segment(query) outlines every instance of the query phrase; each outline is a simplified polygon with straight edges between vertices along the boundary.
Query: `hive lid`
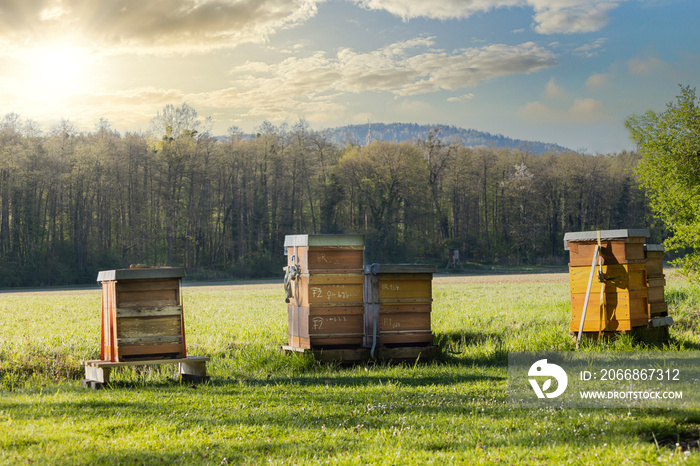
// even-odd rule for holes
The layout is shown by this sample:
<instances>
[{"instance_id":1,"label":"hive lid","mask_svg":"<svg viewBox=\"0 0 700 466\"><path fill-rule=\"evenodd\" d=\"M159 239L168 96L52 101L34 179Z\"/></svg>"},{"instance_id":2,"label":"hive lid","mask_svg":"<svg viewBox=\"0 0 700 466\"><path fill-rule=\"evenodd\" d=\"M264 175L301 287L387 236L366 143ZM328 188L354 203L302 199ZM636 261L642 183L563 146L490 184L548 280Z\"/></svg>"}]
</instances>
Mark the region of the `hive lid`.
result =
<instances>
[{"instance_id":1,"label":"hive lid","mask_svg":"<svg viewBox=\"0 0 700 466\"><path fill-rule=\"evenodd\" d=\"M376 263L364 266L364 274L377 274L382 273L391 274L412 273L410 274L425 273L433 274L437 272L437 268L433 265L417 264L379 264Z\"/></svg>"},{"instance_id":2,"label":"hive lid","mask_svg":"<svg viewBox=\"0 0 700 466\"><path fill-rule=\"evenodd\" d=\"M288 247L362 247L366 244L364 235L323 234L315 235L286 235L284 245L286 255Z\"/></svg>"},{"instance_id":3,"label":"hive lid","mask_svg":"<svg viewBox=\"0 0 700 466\"><path fill-rule=\"evenodd\" d=\"M120 280L155 279L172 278L181 278L185 276L185 270L181 267L148 267L144 268L135 268L100 271L97 278L97 282Z\"/></svg>"},{"instance_id":4,"label":"hive lid","mask_svg":"<svg viewBox=\"0 0 700 466\"><path fill-rule=\"evenodd\" d=\"M663 252L665 251L665 247L663 245L659 244L645 244L644 247L645 251L659 252Z\"/></svg>"},{"instance_id":5,"label":"hive lid","mask_svg":"<svg viewBox=\"0 0 700 466\"><path fill-rule=\"evenodd\" d=\"M641 237L646 238L650 234L648 229L620 229L616 230L600 230L600 240L606 240L625 239L635 237ZM592 230L594 231L574 232L567 232L564 236L564 249L568 251L568 242L587 241L597 241L598 237L598 230Z\"/></svg>"}]
</instances>

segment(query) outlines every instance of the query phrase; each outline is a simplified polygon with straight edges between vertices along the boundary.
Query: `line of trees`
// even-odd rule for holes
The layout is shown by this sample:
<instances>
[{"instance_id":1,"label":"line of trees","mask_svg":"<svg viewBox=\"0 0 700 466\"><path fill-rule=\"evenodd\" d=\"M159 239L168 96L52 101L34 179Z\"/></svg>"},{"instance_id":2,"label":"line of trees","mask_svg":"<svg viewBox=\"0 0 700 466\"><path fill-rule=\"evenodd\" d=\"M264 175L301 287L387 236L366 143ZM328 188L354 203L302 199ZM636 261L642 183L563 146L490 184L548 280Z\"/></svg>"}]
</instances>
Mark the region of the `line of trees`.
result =
<instances>
[{"instance_id":1,"label":"line of trees","mask_svg":"<svg viewBox=\"0 0 700 466\"><path fill-rule=\"evenodd\" d=\"M566 263L562 240L565 231L653 226L646 200L631 170L639 158L632 152L600 157L573 153L532 154L518 150L467 147L443 141L435 131L410 145L376 142L365 146L332 144L322 132L311 131L306 121L276 127L265 121L252 139L233 127L226 138L214 138L209 131L210 121L198 119L196 111L185 104L179 107L167 106L154 118L149 132L119 134L103 119L92 132L78 132L67 120L46 135L31 122L9 113L0 124L0 287L93 282L98 270L136 264L185 266L190 276L206 277L279 275L284 258L282 245L286 234L317 233L364 233L367 237L367 257L373 261L397 262L447 259L447 247L459 248L465 261L500 263Z\"/></svg>"}]
</instances>

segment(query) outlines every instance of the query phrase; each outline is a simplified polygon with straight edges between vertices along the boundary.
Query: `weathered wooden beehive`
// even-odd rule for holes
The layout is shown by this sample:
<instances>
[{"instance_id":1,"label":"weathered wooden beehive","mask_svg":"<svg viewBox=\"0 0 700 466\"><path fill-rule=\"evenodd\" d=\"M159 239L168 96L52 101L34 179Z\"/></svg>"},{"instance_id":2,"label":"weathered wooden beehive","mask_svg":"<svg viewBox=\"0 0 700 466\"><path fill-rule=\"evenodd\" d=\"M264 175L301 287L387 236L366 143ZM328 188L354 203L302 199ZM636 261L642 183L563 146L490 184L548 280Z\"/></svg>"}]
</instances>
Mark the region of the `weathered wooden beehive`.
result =
<instances>
[{"instance_id":1,"label":"weathered wooden beehive","mask_svg":"<svg viewBox=\"0 0 700 466\"><path fill-rule=\"evenodd\" d=\"M658 317L664 317L668 315L668 307L665 301L664 289L666 283L663 271L663 265L664 249L663 245L653 244L646 244L645 248L648 288L648 297L649 313L651 318Z\"/></svg>"},{"instance_id":2,"label":"weathered wooden beehive","mask_svg":"<svg viewBox=\"0 0 700 466\"><path fill-rule=\"evenodd\" d=\"M570 261L569 266L572 314L570 324L570 331L578 333L584 308L595 248L600 238L600 260L596 262L583 328L583 332L627 331L633 328L647 326L649 319L647 274L644 244L649 233L647 229L625 229L566 233L564 238L565 246L570 252Z\"/></svg>"},{"instance_id":3,"label":"weathered wooden beehive","mask_svg":"<svg viewBox=\"0 0 700 466\"><path fill-rule=\"evenodd\" d=\"M432 344L433 338L431 327L432 293L432 278L437 269L433 266L421 265L395 265L373 264L364 267L365 281L364 346L368 348L384 347L417 346Z\"/></svg>"},{"instance_id":4,"label":"weathered wooden beehive","mask_svg":"<svg viewBox=\"0 0 700 466\"><path fill-rule=\"evenodd\" d=\"M289 283L288 314L288 342L290 347L308 349L349 347L360 347L363 339L363 287L364 235L287 235L285 239L285 253L287 257L287 276L284 280Z\"/></svg>"},{"instance_id":5,"label":"weathered wooden beehive","mask_svg":"<svg viewBox=\"0 0 700 466\"><path fill-rule=\"evenodd\" d=\"M184 268L154 267L150 268L118 269L99 272L97 279L102 285L102 316L101 357L102 361L119 362L141 360L184 358L186 354L183 310L180 290L181 280L184 275Z\"/></svg>"}]
</instances>

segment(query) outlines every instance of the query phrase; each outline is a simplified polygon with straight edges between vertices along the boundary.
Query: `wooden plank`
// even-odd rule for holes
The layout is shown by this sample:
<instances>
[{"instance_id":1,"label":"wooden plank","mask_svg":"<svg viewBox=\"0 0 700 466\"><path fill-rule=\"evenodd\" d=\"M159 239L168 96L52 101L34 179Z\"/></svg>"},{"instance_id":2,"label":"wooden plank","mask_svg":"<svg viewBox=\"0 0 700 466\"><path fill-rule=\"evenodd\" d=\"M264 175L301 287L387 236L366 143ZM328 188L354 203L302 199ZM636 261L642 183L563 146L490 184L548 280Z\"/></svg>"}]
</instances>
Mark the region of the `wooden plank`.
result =
<instances>
[{"instance_id":1,"label":"wooden plank","mask_svg":"<svg viewBox=\"0 0 700 466\"><path fill-rule=\"evenodd\" d=\"M308 307L308 314L312 316L319 315L319 316L330 315L364 315L364 307L357 305L352 306L338 305L333 306L313 304Z\"/></svg>"},{"instance_id":2,"label":"wooden plank","mask_svg":"<svg viewBox=\"0 0 700 466\"><path fill-rule=\"evenodd\" d=\"M310 349L317 349L327 347L349 346L354 347L358 347L362 346L363 337L361 334L354 336L343 336L321 337L310 337Z\"/></svg>"},{"instance_id":3,"label":"wooden plank","mask_svg":"<svg viewBox=\"0 0 700 466\"><path fill-rule=\"evenodd\" d=\"M167 345L177 344L182 345L183 340L181 335L171 335L167 336L155 336L131 338L122 338L118 339L118 344L122 352L125 347L138 346Z\"/></svg>"},{"instance_id":4,"label":"wooden plank","mask_svg":"<svg viewBox=\"0 0 700 466\"><path fill-rule=\"evenodd\" d=\"M122 307L116 309L117 318L138 317L157 317L178 315L182 315L182 306L144 306L142 307Z\"/></svg>"},{"instance_id":5,"label":"wooden plank","mask_svg":"<svg viewBox=\"0 0 700 466\"><path fill-rule=\"evenodd\" d=\"M319 285L333 285L331 284L342 285L357 284L362 285L364 282L364 274L357 274L347 273L345 274L318 274L308 275L308 282L310 286Z\"/></svg>"},{"instance_id":6,"label":"wooden plank","mask_svg":"<svg viewBox=\"0 0 700 466\"><path fill-rule=\"evenodd\" d=\"M364 247L339 247L335 248L329 247L311 247L303 253L306 253L300 257L306 261L305 268L301 271L311 273L321 271L347 271L354 270L359 272L363 271Z\"/></svg>"},{"instance_id":7,"label":"wooden plank","mask_svg":"<svg viewBox=\"0 0 700 466\"><path fill-rule=\"evenodd\" d=\"M352 284L348 285L317 285L309 286L307 293L303 293L301 306L313 304L340 304L347 305L354 304L359 306L363 304L363 288L362 284Z\"/></svg>"},{"instance_id":8,"label":"wooden plank","mask_svg":"<svg viewBox=\"0 0 700 466\"><path fill-rule=\"evenodd\" d=\"M143 291L166 290L168 289L179 290L179 279L155 279L153 280L129 280L116 282L117 284L117 293L126 292Z\"/></svg>"},{"instance_id":9,"label":"wooden plank","mask_svg":"<svg viewBox=\"0 0 700 466\"><path fill-rule=\"evenodd\" d=\"M419 302L415 303L393 304L380 304L380 312L383 316L385 314L404 313L425 313L430 314L432 309L431 303L422 303Z\"/></svg>"},{"instance_id":10,"label":"wooden plank","mask_svg":"<svg viewBox=\"0 0 700 466\"><path fill-rule=\"evenodd\" d=\"M205 356L188 356L185 358L177 358L164 360L162 359L132 361L123 361L115 362L100 360L88 360L83 363L86 366L101 367L105 368L116 367L150 365L159 365L172 363L189 362L196 362L201 361L208 362L212 358Z\"/></svg>"},{"instance_id":11,"label":"wooden plank","mask_svg":"<svg viewBox=\"0 0 700 466\"><path fill-rule=\"evenodd\" d=\"M654 287L665 287L666 285L666 281L664 276L660 277L657 276L653 277L648 277L648 284L649 288Z\"/></svg>"},{"instance_id":12,"label":"wooden plank","mask_svg":"<svg viewBox=\"0 0 700 466\"><path fill-rule=\"evenodd\" d=\"M289 346L297 347L298 348L309 349L311 348L310 343L310 341L308 337L301 337L297 335L290 335L289 342Z\"/></svg>"},{"instance_id":13,"label":"wooden plank","mask_svg":"<svg viewBox=\"0 0 700 466\"><path fill-rule=\"evenodd\" d=\"M433 278L433 273L379 273L379 281L400 281L404 280L409 281L418 281L431 282ZM411 267L410 265L405 267Z\"/></svg>"},{"instance_id":14,"label":"wooden plank","mask_svg":"<svg viewBox=\"0 0 700 466\"><path fill-rule=\"evenodd\" d=\"M385 332L391 331L395 332L404 331L422 330L430 332L431 328L430 313L393 313L389 315L383 315L380 310L379 325L380 334L383 336Z\"/></svg>"},{"instance_id":15,"label":"wooden plank","mask_svg":"<svg viewBox=\"0 0 700 466\"><path fill-rule=\"evenodd\" d=\"M413 305L428 304L432 303L432 298L390 298L386 299L381 299L380 302L383 305L402 304L409 305Z\"/></svg>"},{"instance_id":16,"label":"wooden plank","mask_svg":"<svg viewBox=\"0 0 700 466\"><path fill-rule=\"evenodd\" d=\"M648 274L650 276L658 277L663 275L663 253L654 253L648 251L647 254L646 262ZM658 255L660 257L652 257Z\"/></svg>"},{"instance_id":17,"label":"wooden plank","mask_svg":"<svg viewBox=\"0 0 700 466\"><path fill-rule=\"evenodd\" d=\"M165 290L131 291L121 292L117 291L117 307L123 307L150 306L179 305L179 294L177 289L167 289Z\"/></svg>"},{"instance_id":18,"label":"wooden plank","mask_svg":"<svg viewBox=\"0 0 700 466\"><path fill-rule=\"evenodd\" d=\"M294 338L303 337L308 340L309 333L309 329L308 325L309 321L309 307L299 307L295 305L288 305L288 332L290 344L293 346L292 342Z\"/></svg>"},{"instance_id":19,"label":"wooden plank","mask_svg":"<svg viewBox=\"0 0 700 466\"><path fill-rule=\"evenodd\" d=\"M619 240L609 240L601 242L601 254L604 265L610 265L641 262L645 262L644 246L643 242L632 242L633 238L629 238L625 241ZM570 262L570 266L590 266L594 251L597 242L569 242Z\"/></svg>"},{"instance_id":20,"label":"wooden plank","mask_svg":"<svg viewBox=\"0 0 700 466\"><path fill-rule=\"evenodd\" d=\"M605 289L607 293L627 291L637 291L647 289L646 265L643 263L636 264L612 265L603 265L602 269L605 281ZM569 266L569 273L571 293L586 293L590 271L590 264L587 266ZM593 290L600 290L600 282L596 281L594 283Z\"/></svg>"},{"instance_id":21,"label":"wooden plank","mask_svg":"<svg viewBox=\"0 0 700 466\"><path fill-rule=\"evenodd\" d=\"M665 302L649 302L649 313L650 317L664 316L668 315L668 304Z\"/></svg>"},{"instance_id":22,"label":"wooden plank","mask_svg":"<svg viewBox=\"0 0 700 466\"><path fill-rule=\"evenodd\" d=\"M382 345L413 344L428 343L433 343L433 336L431 332L414 332L410 333L386 333L381 335L379 340Z\"/></svg>"},{"instance_id":23,"label":"wooden plank","mask_svg":"<svg viewBox=\"0 0 700 466\"><path fill-rule=\"evenodd\" d=\"M121 269L102 271L99 272L97 281L101 282L106 281L148 280L153 280L167 278L175 278L179 279L185 276L184 268L180 267L141 267L139 268Z\"/></svg>"},{"instance_id":24,"label":"wooden plank","mask_svg":"<svg viewBox=\"0 0 700 466\"><path fill-rule=\"evenodd\" d=\"M123 348L119 348L119 356L121 361L125 357L138 357L142 356L145 358L150 355L159 354L176 354L180 358L184 356L182 344L171 344L169 345L132 346L128 346Z\"/></svg>"},{"instance_id":25,"label":"wooden plank","mask_svg":"<svg viewBox=\"0 0 700 466\"><path fill-rule=\"evenodd\" d=\"M427 280L386 280L380 274L379 285L378 283L380 301L384 301L396 299L419 298L430 299L432 296L432 290L431 281ZM396 301L399 302L406 302L404 301Z\"/></svg>"},{"instance_id":26,"label":"wooden plank","mask_svg":"<svg viewBox=\"0 0 700 466\"><path fill-rule=\"evenodd\" d=\"M181 316L167 316L165 317L122 318L118 320L117 331L117 338L134 338L146 336L164 336L182 334Z\"/></svg>"},{"instance_id":27,"label":"wooden plank","mask_svg":"<svg viewBox=\"0 0 700 466\"><path fill-rule=\"evenodd\" d=\"M646 327L648 323L648 318L642 317L638 317L634 319L621 319L611 320L607 322L607 326L601 329L603 325L600 320L589 320L588 315L584 323L583 331L586 332L609 331L628 331L636 327ZM570 332L578 332L580 320L571 319L570 324Z\"/></svg>"},{"instance_id":28,"label":"wooden plank","mask_svg":"<svg viewBox=\"0 0 700 466\"><path fill-rule=\"evenodd\" d=\"M664 288L663 286L650 286L648 289L648 303L654 303L663 302L665 301Z\"/></svg>"},{"instance_id":29,"label":"wooden plank","mask_svg":"<svg viewBox=\"0 0 700 466\"><path fill-rule=\"evenodd\" d=\"M647 292L646 290L627 293L606 293L604 297L608 319L617 320L623 320L633 318L637 316L646 316L648 319L648 311ZM583 306L585 299L585 293L571 295L572 315L572 321L580 321ZM600 314L600 293L592 291L590 296L586 320L589 312L591 316Z\"/></svg>"},{"instance_id":30,"label":"wooden plank","mask_svg":"<svg viewBox=\"0 0 700 466\"><path fill-rule=\"evenodd\" d=\"M308 324L309 332L309 337L313 340L315 335L324 336L330 336L334 334L347 336L349 334L363 336L364 328L364 324L363 315L331 315L327 316L310 316Z\"/></svg>"}]
</instances>

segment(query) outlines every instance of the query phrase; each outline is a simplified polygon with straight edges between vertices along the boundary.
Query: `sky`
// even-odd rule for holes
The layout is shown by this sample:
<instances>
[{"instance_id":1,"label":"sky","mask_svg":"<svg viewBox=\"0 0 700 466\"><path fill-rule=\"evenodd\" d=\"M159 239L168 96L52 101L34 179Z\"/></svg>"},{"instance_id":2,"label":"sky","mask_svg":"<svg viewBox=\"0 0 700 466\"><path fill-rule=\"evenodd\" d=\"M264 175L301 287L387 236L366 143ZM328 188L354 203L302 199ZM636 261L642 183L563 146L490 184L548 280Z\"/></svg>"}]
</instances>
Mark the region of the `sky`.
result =
<instances>
[{"instance_id":1,"label":"sky","mask_svg":"<svg viewBox=\"0 0 700 466\"><path fill-rule=\"evenodd\" d=\"M35 122L47 133L65 118L80 130L92 131L102 117L117 131L148 131L149 123L165 105L186 103L213 121L212 134L225 135L232 126L251 133L267 120L276 125L305 119L314 130L352 124L397 122L453 125L521 139L553 143L591 154L635 149L623 124L628 115L661 110L680 93L679 85L700 87L700 2L693 0L157 0L0 0L0 116L12 113Z\"/></svg>"}]
</instances>

